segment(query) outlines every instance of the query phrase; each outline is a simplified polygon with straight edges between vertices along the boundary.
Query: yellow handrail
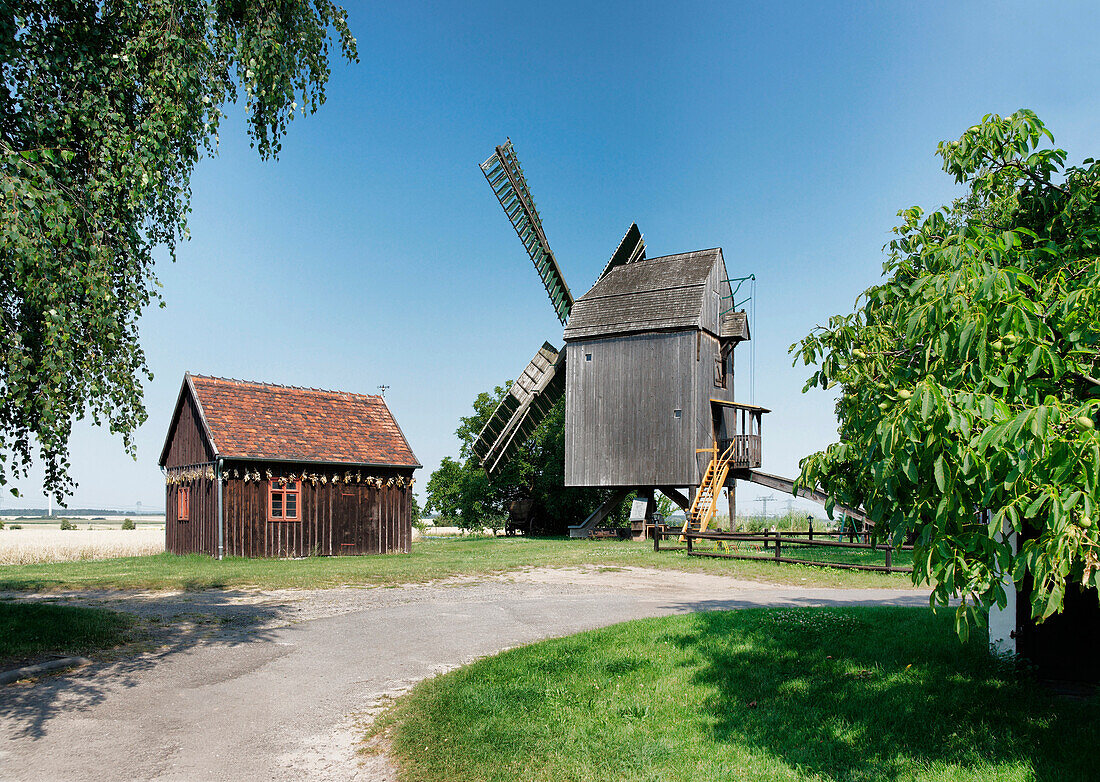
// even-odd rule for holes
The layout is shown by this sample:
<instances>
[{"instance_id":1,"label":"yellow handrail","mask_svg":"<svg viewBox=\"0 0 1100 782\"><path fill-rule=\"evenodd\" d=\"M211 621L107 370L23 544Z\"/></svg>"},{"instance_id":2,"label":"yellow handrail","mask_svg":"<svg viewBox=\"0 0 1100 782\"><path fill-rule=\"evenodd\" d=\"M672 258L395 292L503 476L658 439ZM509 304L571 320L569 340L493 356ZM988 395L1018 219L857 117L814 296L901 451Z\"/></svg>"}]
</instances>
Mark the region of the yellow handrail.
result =
<instances>
[{"instance_id":1,"label":"yellow handrail","mask_svg":"<svg viewBox=\"0 0 1100 782\"><path fill-rule=\"evenodd\" d=\"M713 456L706 469L702 480L691 505L681 532L681 539L691 529L693 522L698 522L698 531L704 531L715 516L717 505L717 496L727 479L734 448L733 442L720 455L715 441L713 448L697 449L696 452L712 452Z\"/></svg>"}]
</instances>

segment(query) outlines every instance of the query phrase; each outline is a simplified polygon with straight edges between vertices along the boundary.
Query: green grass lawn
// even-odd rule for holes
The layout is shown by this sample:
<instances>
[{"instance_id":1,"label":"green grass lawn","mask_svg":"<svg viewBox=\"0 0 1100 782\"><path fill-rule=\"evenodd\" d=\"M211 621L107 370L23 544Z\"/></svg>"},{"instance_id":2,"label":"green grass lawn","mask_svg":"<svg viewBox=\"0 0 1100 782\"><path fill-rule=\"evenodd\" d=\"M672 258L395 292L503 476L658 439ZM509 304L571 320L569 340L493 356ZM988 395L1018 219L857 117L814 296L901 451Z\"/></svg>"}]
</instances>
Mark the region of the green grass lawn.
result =
<instances>
[{"instance_id":1,"label":"green grass lawn","mask_svg":"<svg viewBox=\"0 0 1100 782\"><path fill-rule=\"evenodd\" d=\"M982 643L959 644L949 616L911 608L852 608L848 609L764 609L705 613L637 621L515 649L419 684L375 724L375 732L389 736L405 780L469 782L647 780L893 780L951 782L966 780L1096 780L1099 774L1095 751L1100 744L1100 699L1070 700L1053 694L990 656Z\"/></svg>"},{"instance_id":2,"label":"green grass lawn","mask_svg":"<svg viewBox=\"0 0 1100 782\"><path fill-rule=\"evenodd\" d=\"M44 656L55 655L68 656L83 655L117 646L135 640L141 635L138 620L130 615L102 609L51 605L50 604L0 601L0 669L7 669Z\"/></svg>"},{"instance_id":3,"label":"green grass lawn","mask_svg":"<svg viewBox=\"0 0 1100 782\"><path fill-rule=\"evenodd\" d=\"M415 543L410 554L352 557L318 557L295 560L275 560L232 558L220 561L201 555L176 556L168 554L100 560L0 566L0 590L55 590L97 588L138 589L196 589L242 587L279 588L309 588L348 585L385 585L420 582L454 576L510 572L530 567L597 566L634 566L728 575L746 579L776 583L844 587L906 587L910 582L906 576L856 572L759 562L687 557L684 552L653 553L651 544L609 540L530 539L520 538L463 538L428 540Z\"/></svg>"}]
</instances>

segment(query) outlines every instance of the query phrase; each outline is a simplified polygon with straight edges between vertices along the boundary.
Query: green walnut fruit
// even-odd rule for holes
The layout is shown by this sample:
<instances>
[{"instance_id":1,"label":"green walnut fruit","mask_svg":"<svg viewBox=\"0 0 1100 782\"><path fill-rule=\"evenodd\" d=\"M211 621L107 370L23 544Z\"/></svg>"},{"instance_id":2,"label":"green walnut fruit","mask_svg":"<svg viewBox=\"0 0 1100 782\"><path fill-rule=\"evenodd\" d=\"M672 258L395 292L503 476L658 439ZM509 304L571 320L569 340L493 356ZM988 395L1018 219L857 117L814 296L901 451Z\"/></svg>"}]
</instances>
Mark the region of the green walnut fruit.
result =
<instances>
[{"instance_id":1,"label":"green walnut fruit","mask_svg":"<svg viewBox=\"0 0 1100 782\"><path fill-rule=\"evenodd\" d=\"M890 406L887 402L883 401L883 402L878 403L877 407L881 411L885 412Z\"/></svg>"},{"instance_id":2,"label":"green walnut fruit","mask_svg":"<svg viewBox=\"0 0 1100 782\"><path fill-rule=\"evenodd\" d=\"M997 340L992 343L992 348L996 351L1001 351L1005 348L1005 344L1002 340Z\"/></svg>"},{"instance_id":3,"label":"green walnut fruit","mask_svg":"<svg viewBox=\"0 0 1100 782\"><path fill-rule=\"evenodd\" d=\"M1082 516L1079 521L1079 526L1086 529L1092 526L1092 522L1091 518L1087 516Z\"/></svg>"},{"instance_id":4,"label":"green walnut fruit","mask_svg":"<svg viewBox=\"0 0 1100 782\"><path fill-rule=\"evenodd\" d=\"M865 359L867 356L866 352L861 349L856 349L852 350L852 355L856 358L861 359Z\"/></svg>"},{"instance_id":5,"label":"green walnut fruit","mask_svg":"<svg viewBox=\"0 0 1100 782\"><path fill-rule=\"evenodd\" d=\"M1085 416L1080 416L1075 419L1076 424L1079 429L1083 431L1091 430L1095 428L1095 424L1092 418Z\"/></svg>"},{"instance_id":6,"label":"green walnut fruit","mask_svg":"<svg viewBox=\"0 0 1100 782\"><path fill-rule=\"evenodd\" d=\"M909 390L905 389L900 389L897 393L898 399L903 401L907 400L911 398L912 394Z\"/></svg>"},{"instance_id":7,"label":"green walnut fruit","mask_svg":"<svg viewBox=\"0 0 1100 782\"><path fill-rule=\"evenodd\" d=\"M1010 333L1003 336L1003 342L1010 347L1014 346L1019 342L1018 337L1014 334Z\"/></svg>"}]
</instances>

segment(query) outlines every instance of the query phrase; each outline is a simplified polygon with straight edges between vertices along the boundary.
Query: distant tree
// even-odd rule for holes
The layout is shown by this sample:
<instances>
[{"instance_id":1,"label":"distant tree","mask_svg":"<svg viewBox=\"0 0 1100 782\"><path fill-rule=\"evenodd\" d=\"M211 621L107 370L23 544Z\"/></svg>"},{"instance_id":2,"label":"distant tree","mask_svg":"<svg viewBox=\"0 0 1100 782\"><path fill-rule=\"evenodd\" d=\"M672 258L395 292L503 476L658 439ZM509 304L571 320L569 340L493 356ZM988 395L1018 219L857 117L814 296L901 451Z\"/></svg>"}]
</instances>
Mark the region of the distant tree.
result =
<instances>
[{"instance_id":1,"label":"distant tree","mask_svg":"<svg viewBox=\"0 0 1100 782\"><path fill-rule=\"evenodd\" d=\"M1094 426L1100 399L1100 164L1089 158L1079 167L1065 167L1066 152L1043 145L1054 138L1031 111L1022 110L1005 118L990 114L956 140L938 145L944 169L969 190L964 198L929 215L916 207L904 210L884 266L885 280L863 292L856 313L835 317L791 348L805 363L819 365L805 387L838 388L839 442L801 461L801 485L822 487L834 502L867 509L878 538L896 544L915 539L914 581L932 580L938 603L962 595L957 625L965 633L973 606L1006 605L999 571L1033 579L1032 614L1041 619L1061 610L1067 582L1100 587L1100 439ZM1017 554L998 536L1004 523L1026 538Z\"/></svg>"},{"instance_id":2,"label":"distant tree","mask_svg":"<svg viewBox=\"0 0 1100 782\"><path fill-rule=\"evenodd\" d=\"M474 415L461 418L456 434L461 444L459 458L446 457L428 481L426 510L437 512L455 525L466 528L499 527L507 517L511 501L531 500L534 524L539 531L550 534L564 534L569 525L581 522L611 494L609 490L564 486L564 400L560 401L529 438L521 445L502 472L490 481L472 454L472 446L481 430L510 386L509 383L478 395L473 404ZM625 503L607 523L612 524L626 522L627 510Z\"/></svg>"},{"instance_id":3,"label":"distant tree","mask_svg":"<svg viewBox=\"0 0 1100 782\"><path fill-rule=\"evenodd\" d=\"M75 485L68 474L68 442L73 421L87 416L121 436L127 452L134 454L133 433L146 418L141 381L150 378L136 328L143 309L158 298L152 250L162 244L174 258L176 241L187 236L191 172L199 157L216 149L222 108L243 93L249 133L261 157L274 156L295 112L314 112L324 101L329 69L330 32L335 34L345 58L356 59L356 43L347 26L345 11L328 0L73 0L9 0L0 12L0 293L0 486L28 473L35 444L45 469L45 487L61 503Z\"/></svg>"}]
</instances>

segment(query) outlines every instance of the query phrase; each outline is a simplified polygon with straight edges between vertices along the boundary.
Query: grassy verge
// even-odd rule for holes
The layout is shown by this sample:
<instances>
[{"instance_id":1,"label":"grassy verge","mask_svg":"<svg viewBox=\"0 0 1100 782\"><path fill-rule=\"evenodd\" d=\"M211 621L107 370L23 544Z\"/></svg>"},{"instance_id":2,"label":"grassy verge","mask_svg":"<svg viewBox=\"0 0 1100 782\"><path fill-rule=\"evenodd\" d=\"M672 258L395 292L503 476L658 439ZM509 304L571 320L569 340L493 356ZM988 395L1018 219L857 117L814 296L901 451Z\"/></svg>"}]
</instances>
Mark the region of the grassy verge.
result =
<instances>
[{"instance_id":1,"label":"grassy verge","mask_svg":"<svg viewBox=\"0 0 1100 782\"><path fill-rule=\"evenodd\" d=\"M853 608L849 609L765 609L705 613L634 622L512 650L417 685L377 722L375 731L388 735L405 779L476 782L585 780L892 780L939 782L970 780L1096 780L1094 748L1100 745L1100 699L1067 701L1018 676L976 642L964 648L952 632L950 618L923 609Z\"/></svg>"},{"instance_id":2,"label":"grassy verge","mask_svg":"<svg viewBox=\"0 0 1100 782\"><path fill-rule=\"evenodd\" d=\"M0 668L8 669L42 657L54 655L67 656L84 655L134 641L141 633L137 620L129 615L102 609L1 601L0 606Z\"/></svg>"},{"instance_id":3,"label":"grassy verge","mask_svg":"<svg viewBox=\"0 0 1100 782\"><path fill-rule=\"evenodd\" d=\"M653 553L651 545L626 541L598 541L510 538L467 538L422 541L414 544L412 554L354 557L318 557L299 560L229 559L218 561L202 555L175 556L167 554L100 560L1 566L0 590L52 590L102 588L133 589L193 589L243 587L278 588L312 588L348 585L386 585L420 582L455 576L471 576L514 571L532 567L561 567L590 565L628 567L633 566L718 574L774 583L844 587L907 587L910 581L905 576L855 572L761 562L689 558L682 552Z\"/></svg>"}]
</instances>

